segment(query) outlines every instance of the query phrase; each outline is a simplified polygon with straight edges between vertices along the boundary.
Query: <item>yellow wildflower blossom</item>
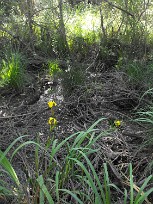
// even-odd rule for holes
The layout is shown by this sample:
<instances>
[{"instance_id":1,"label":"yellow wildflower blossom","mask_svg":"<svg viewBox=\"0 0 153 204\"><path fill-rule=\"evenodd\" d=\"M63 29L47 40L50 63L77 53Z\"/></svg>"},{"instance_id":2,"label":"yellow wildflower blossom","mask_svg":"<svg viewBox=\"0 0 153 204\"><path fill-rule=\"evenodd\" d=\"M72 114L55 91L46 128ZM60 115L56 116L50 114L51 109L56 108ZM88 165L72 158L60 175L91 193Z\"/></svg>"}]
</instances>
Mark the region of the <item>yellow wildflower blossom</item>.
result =
<instances>
[{"instance_id":1,"label":"yellow wildflower blossom","mask_svg":"<svg viewBox=\"0 0 153 204\"><path fill-rule=\"evenodd\" d=\"M48 107L51 108L52 108L52 107L57 105L55 101L49 101L48 103Z\"/></svg>"},{"instance_id":2,"label":"yellow wildflower blossom","mask_svg":"<svg viewBox=\"0 0 153 204\"><path fill-rule=\"evenodd\" d=\"M116 127L120 127L121 125L121 121L120 120L116 120L115 119L114 124Z\"/></svg>"},{"instance_id":3,"label":"yellow wildflower blossom","mask_svg":"<svg viewBox=\"0 0 153 204\"><path fill-rule=\"evenodd\" d=\"M55 126L57 124L57 120L55 118L51 117L50 117L48 121L48 124L52 126Z\"/></svg>"}]
</instances>

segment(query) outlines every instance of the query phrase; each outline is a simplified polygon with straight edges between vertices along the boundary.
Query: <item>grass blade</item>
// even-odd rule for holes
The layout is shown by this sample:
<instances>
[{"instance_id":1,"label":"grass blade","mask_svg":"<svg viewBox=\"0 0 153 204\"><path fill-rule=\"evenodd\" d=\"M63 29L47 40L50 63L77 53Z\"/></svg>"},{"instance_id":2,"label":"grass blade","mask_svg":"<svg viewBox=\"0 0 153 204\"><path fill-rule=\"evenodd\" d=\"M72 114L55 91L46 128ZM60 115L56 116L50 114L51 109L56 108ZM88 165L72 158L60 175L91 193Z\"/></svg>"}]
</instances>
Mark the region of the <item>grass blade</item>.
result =
<instances>
[{"instance_id":1,"label":"grass blade","mask_svg":"<svg viewBox=\"0 0 153 204\"><path fill-rule=\"evenodd\" d=\"M132 169L132 165L131 163L129 169L130 167L130 204L133 204L134 195L133 186L134 186L133 181Z\"/></svg>"},{"instance_id":2,"label":"grass blade","mask_svg":"<svg viewBox=\"0 0 153 204\"><path fill-rule=\"evenodd\" d=\"M138 204L143 204L143 203L147 198L153 191L153 188L150 189L140 197L139 198L137 202L135 203ZM147 203L150 204L149 200Z\"/></svg>"},{"instance_id":3,"label":"grass blade","mask_svg":"<svg viewBox=\"0 0 153 204\"><path fill-rule=\"evenodd\" d=\"M49 203L50 204L54 204L54 202L50 194L47 189L47 188L44 183L44 180L41 174L37 179L38 185L39 183L40 188L46 197Z\"/></svg>"},{"instance_id":4,"label":"grass blade","mask_svg":"<svg viewBox=\"0 0 153 204\"><path fill-rule=\"evenodd\" d=\"M23 147L27 145L33 144L41 148L41 147L38 143L31 141L27 141L17 147L13 153L11 157L11 161L12 160L15 154Z\"/></svg>"},{"instance_id":5,"label":"grass blade","mask_svg":"<svg viewBox=\"0 0 153 204\"><path fill-rule=\"evenodd\" d=\"M58 189L61 191L65 192L69 194L80 204L85 204L75 195L77 194L75 194L69 190L65 189Z\"/></svg>"},{"instance_id":6,"label":"grass blade","mask_svg":"<svg viewBox=\"0 0 153 204\"><path fill-rule=\"evenodd\" d=\"M127 190L125 188L124 193L124 204L127 204L128 195L127 194Z\"/></svg>"},{"instance_id":7,"label":"grass blade","mask_svg":"<svg viewBox=\"0 0 153 204\"><path fill-rule=\"evenodd\" d=\"M14 140L9 146L3 153L3 154L0 158L0 163L1 161L6 155L15 144L16 143L22 138L25 137L29 136L27 135L23 135L25 136L21 136Z\"/></svg>"},{"instance_id":8,"label":"grass blade","mask_svg":"<svg viewBox=\"0 0 153 204\"><path fill-rule=\"evenodd\" d=\"M57 170L55 179L56 187L56 198L59 203L59 187L58 189L59 185L59 170L58 172Z\"/></svg>"},{"instance_id":9,"label":"grass blade","mask_svg":"<svg viewBox=\"0 0 153 204\"><path fill-rule=\"evenodd\" d=\"M93 180L88 171L84 165L83 163L78 160L74 158L69 158L74 161L75 161L77 165L81 167L82 171L83 170L87 177L89 181L91 187L94 193L96 198L98 199L99 203L103 203L102 202L100 195L99 195L97 187L95 185Z\"/></svg>"},{"instance_id":10,"label":"grass blade","mask_svg":"<svg viewBox=\"0 0 153 204\"><path fill-rule=\"evenodd\" d=\"M149 181L153 178L151 174L145 181L141 187L135 199L136 204L138 200L142 195L143 193L143 191L147 185Z\"/></svg>"},{"instance_id":11,"label":"grass blade","mask_svg":"<svg viewBox=\"0 0 153 204\"><path fill-rule=\"evenodd\" d=\"M0 149L0 158L2 158L4 159L0 159L0 165L3 166L3 167L7 172L13 180L17 185L18 187L20 184L20 183L16 173L14 169L9 161L6 157L6 155L4 158L4 154Z\"/></svg>"},{"instance_id":12,"label":"grass blade","mask_svg":"<svg viewBox=\"0 0 153 204\"><path fill-rule=\"evenodd\" d=\"M110 201L111 196L110 195L110 191L109 180L107 166L105 162L104 165L104 185L106 197L106 204L111 204L111 199Z\"/></svg>"},{"instance_id":13,"label":"grass blade","mask_svg":"<svg viewBox=\"0 0 153 204\"><path fill-rule=\"evenodd\" d=\"M40 190L39 203L40 204L44 204L45 203L44 200L44 194L41 188Z\"/></svg>"}]
</instances>

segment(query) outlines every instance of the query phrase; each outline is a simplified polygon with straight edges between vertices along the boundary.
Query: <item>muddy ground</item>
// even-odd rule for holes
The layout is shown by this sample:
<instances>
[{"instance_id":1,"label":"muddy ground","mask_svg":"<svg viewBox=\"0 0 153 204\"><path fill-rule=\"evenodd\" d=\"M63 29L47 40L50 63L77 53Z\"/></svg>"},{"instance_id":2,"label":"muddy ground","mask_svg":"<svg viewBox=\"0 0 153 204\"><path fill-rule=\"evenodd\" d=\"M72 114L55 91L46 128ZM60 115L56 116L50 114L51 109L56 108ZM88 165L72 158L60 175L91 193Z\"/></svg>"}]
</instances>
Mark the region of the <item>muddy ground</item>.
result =
<instances>
[{"instance_id":1,"label":"muddy ground","mask_svg":"<svg viewBox=\"0 0 153 204\"><path fill-rule=\"evenodd\" d=\"M99 148L99 153L93 158L92 162L96 169L100 169L103 163L107 161L111 181L117 185L128 188L129 184L128 180L123 175L127 175L129 163L132 163L134 179L136 185L141 186L145 178L153 173L149 165L153 158L153 152L151 147L141 148L147 136L145 127L133 121L136 112L141 104L139 102L139 98L140 94L128 83L128 79L125 73L110 70L110 72L100 73L102 72L96 73L87 72L87 82L81 87L77 87L71 95L65 97L60 79L55 83L44 72L40 74L32 71L29 73L32 78L32 83L26 87L23 92L16 91L10 88L11 89L2 88L0 92L0 150L5 151L9 144L20 136L27 135L19 141L33 140L35 141L39 134L41 143L45 143L48 137L52 137L47 121L51 114L47 104L48 101L53 100L57 103L55 110L55 115L58 122L56 129L54 131L54 136L60 140L60 141L75 132L88 129L95 121L102 117L106 118L98 125L99 131L109 130L111 128L109 123L110 119L117 119L122 121L120 128L116 128L108 135L99 139L94 147ZM31 158L34 150L27 146L17 154L13 161L13 165L18 174L19 177L24 183L25 173L22 165L26 163L27 169L31 164ZM153 199L150 195L150 202L153 203Z\"/></svg>"}]
</instances>

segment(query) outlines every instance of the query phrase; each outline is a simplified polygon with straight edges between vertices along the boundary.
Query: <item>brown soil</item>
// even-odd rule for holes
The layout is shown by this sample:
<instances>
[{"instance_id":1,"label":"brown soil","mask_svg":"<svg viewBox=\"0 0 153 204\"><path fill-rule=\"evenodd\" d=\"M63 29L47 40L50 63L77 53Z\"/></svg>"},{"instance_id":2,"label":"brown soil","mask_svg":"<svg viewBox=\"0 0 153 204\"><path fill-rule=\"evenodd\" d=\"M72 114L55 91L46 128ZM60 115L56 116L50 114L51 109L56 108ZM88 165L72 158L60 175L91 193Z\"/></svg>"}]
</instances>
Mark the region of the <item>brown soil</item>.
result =
<instances>
[{"instance_id":1,"label":"brown soil","mask_svg":"<svg viewBox=\"0 0 153 204\"><path fill-rule=\"evenodd\" d=\"M95 148L99 148L99 152L92 159L92 163L101 176L102 172L103 163L107 161L109 172L110 180L118 186L127 188L129 187L129 179L123 176L128 174L128 169L129 163L132 163L134 180L137 186L141 186L146 177L152 173L148 166L153 159L152 148L141 148L143 143L146 139L146 131L143 126L132 121L136 107L140 105L138 99L139 94L131 88L124 73L114 71L109 73L87 73L88 77L87 81L83 87L79 87L68 97L64 97L62 91L61 82L60 80L55 83L43 73L41 79L34 73L33 84L26 87L22 93L11 89L1 89L0 94L0 148L3 152L14 140L20 136L27 135L19 141L22 142L30 140L35 141L39 134L41 143L45 143L48 137L52 137L53 135L60 140L62 140L73 133L81 130L85 130L97 120L102 117L107 118L98 125L99 131L105 131L110 129L109 119L117 119L122 120L121 128L117 128L108 135L99 139L95 145ZM30 169L34 151L31 147L26 146L26 148L21 149L13 160L13 165L20 179L25 183L25 174L23 166ZM51 115L51 111L48 107L47 102L51 100L56 101L57 105L54 110L58 124L56 130L51 134L47 121ZM117 203L122 203L122 200L118 200ZM150 196L150 202L153 202L153 200ZM16 148L19 143L18 143L13 147ZM9 158L11 153L7 154Z\"/></svg>"}]
</instances>

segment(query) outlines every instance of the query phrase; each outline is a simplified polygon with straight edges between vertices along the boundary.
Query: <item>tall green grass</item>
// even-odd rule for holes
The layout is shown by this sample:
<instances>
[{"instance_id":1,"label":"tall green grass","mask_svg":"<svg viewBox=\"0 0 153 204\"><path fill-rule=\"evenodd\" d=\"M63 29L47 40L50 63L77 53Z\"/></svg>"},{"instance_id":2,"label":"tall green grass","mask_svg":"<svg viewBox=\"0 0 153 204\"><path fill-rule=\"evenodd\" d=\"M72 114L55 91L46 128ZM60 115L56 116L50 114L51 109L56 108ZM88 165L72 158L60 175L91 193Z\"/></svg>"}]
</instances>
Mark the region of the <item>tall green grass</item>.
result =
<instances>
[{"instance_id":1,"label":"tall green grass","mask_svg":"<svg viewBox=\"0 0 153 204\"><path fill-rule=\"evenodd\" d=\"M111 182L109 178L109 174L106 163L103 164L103 168L101 170L103 173L103 179L99 177L99 172L95 169L89 156L93 154L97 154L99 150L94 148L95 142L109 133L105 132L100 132L96 127L96 125L104 120L103 118L94 123L88 130L75 133L60 142L53 137L48 139L44 145L40 143L40 137L38 137L36 141L27 141L21 144L18 143L22 139L27 137L25 135L18 138L12 143L9 146L4 152L0 151L0 164L15 185L9 186L3 178L0 181L0 194L6 197L10 195L14 196L19 203L24 198L25 201L32 203L38 203L43 204L47 203L51 204L58 203L69 203L68 197L81 204L89 203L94 204L111 204L113 200L112 188L114 188L117 192L121 194L125 204L142 204L153 191L153 187L146 191L144 191L146 187L152 178L150 175L145 181L141 188L137 188L137 194L135 191L136 187L133 181L132 169L132 165L130 165L130 174L129 181L126 177L130 189L126 188L124 192ZM27 145L34 145L34 159L30 166L32 168L33 174L28 176L25 183L20 182L19 177L15 171L12 164L12 159L16 156L17 152L23 148L26 148ZM8 154L13 147L18 145L12 153L11 159L8 159ZM23 189L31 189L32 197ZM26 164L26 170L28 171L27 166ZM27 187L23 186L27 184ZM61 157L61 152L63 156Z\"/></svg>"},{"instance_id":2,"label":"tall green grass","mask_svg":"<svg viewBox=\"0 0 153 204\"><path fill-rule=\"evenodd\" d=\"M153 88L153 83L152 79L153 75L153 63L152 61L148 62L144 60L127 60L129 61L125 62L121 65L122 67L121 69L126 72L129 77L129 82L134 85L138 86L139 88L143 88L146 92L149 89Z\"/></svg>"},{"instance_id":3,"label":"tall green grass","mask_svg":"<svg viewBox=\"0 0 153 204\"><path fill-rule=\"evenodd\" d=\"M149 105L145 108L138 111L137 110L136 117L134 120L134 121L139 123L143 125L145 129L144 132L145 132L144 143L143 145L147 146L151 146L153 143L153 105L151 99L152 101L152 89L151 89L146 92L147 93L150 95L150 105ZM145 95L145 93L140 100L140 103L141 101Z\"/></svg>"},{"instance_id":4,"label":"tall green grass","mask_svg":"<svg viewBox=\"0 0 153 204\"><path fill-rule=\"evenodd\" d=\"M1 84L0 84L1 86L8 85L16 89L22 89L24 87L26 80L26 75L25 71L26 65L25 59L23 57L20 53L16 52L17 53L12 53L7 55L6 59L2 59L1 63L0 67L1 66L0 74Z\"/></svg>"}]
</instances>

